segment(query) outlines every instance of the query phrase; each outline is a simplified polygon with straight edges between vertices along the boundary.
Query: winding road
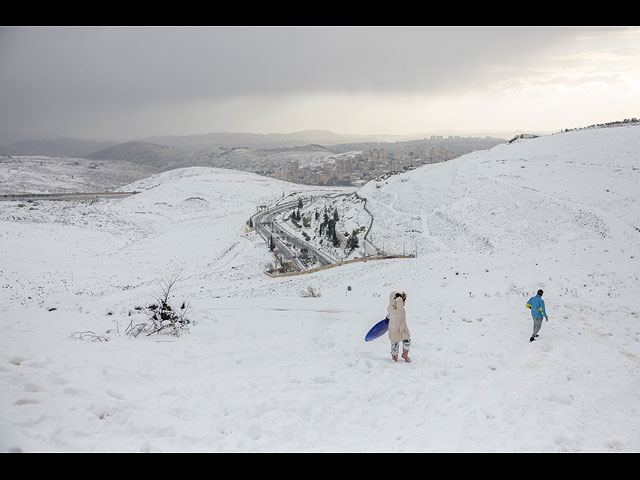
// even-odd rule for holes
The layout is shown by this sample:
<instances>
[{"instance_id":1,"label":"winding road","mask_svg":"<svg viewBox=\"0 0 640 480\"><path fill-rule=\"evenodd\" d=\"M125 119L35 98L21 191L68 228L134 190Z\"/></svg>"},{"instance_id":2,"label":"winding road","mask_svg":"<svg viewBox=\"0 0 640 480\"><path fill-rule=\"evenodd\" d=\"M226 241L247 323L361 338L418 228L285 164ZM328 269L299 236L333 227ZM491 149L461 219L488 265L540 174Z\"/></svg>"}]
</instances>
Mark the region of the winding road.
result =
<instances>
[{"instance_id":1,"label":"winding road","mask_svg":"<svg viewBox=\"0 0 640 480\"><path fill-rule=\"evenodd\" d=\"M298 253L303 249L308 250L308 255L313 256L320 265L327 265L335 263L329 256L319 251L303 240L291 234L280 224L274 220L276 216L284 211L292 209L298 205L298 200L301 199L305 202L311 198L301 197L263 209L258 212L251 217L255 229L268 244L271 237L277 248L286 260L290 261L295 271L303 271L305 267L299 257Z\"/></svg>"}]
</instances>

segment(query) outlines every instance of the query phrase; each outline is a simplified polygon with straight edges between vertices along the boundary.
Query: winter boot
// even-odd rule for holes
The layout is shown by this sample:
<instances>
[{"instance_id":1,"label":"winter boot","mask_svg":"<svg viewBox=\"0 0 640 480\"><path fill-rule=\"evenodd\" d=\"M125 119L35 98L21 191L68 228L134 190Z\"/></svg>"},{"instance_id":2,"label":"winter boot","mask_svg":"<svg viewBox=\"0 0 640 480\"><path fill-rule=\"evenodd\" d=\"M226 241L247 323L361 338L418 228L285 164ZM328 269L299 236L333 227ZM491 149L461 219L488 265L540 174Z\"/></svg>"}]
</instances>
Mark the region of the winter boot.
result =
<instances>
[{"instance_id":1,"label":"winter boot","mask_svg":"<svg viewBox=\"0 0 640 480\"><path fill-rule=\"evenodd\" d=\"M396 355L392 355L392 359L394 362L398 362L397 361L398 356Z\"/></svg>"},{"instance_id":2,"label":"winter boot","mask_svg":"<svg viewBox=\"0 0 640 480\"><path fill-rule=\"evenodd\" d=\"M408 351L404 350L403 351L402 358L408 363L412 362L408 355Z\"/></svg>"}]
</instances>

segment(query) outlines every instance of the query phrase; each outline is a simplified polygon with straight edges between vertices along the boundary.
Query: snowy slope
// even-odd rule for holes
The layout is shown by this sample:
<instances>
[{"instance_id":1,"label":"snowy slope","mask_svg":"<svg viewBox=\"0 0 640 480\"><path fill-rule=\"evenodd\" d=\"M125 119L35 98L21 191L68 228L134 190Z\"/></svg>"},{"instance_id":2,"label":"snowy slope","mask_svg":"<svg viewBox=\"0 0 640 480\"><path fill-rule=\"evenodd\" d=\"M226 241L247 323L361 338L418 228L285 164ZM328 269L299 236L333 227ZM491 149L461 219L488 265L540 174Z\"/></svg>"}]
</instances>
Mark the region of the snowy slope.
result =
<instances>
[{"instance_id":1,"label":"snowy slope","mask_svg":"<svg viewBox=\"0 0 640 480\"><path fill-rule=\"evenodd\" d=\"M90 160L82 158L50 157L38 156L0 156L0 195L28 193L98 192L113 190L119 186L150 175L158 171L153 167L125 161L114 161Z\"/></svg>"},{"instance_id":2,"label":"snowy slope","mask_svg":"<svg viewBox=\"0 0 640 480\"><path fill-rule=\"evenodd\" d=\"M32 211L11 202L0 204L0 451L445 451L595 451L640 452L640 309L639 229L640 127L575 131L514 142L367 184L359 192L374 215L373 240L377 245L419 253L417 258L356 263L303 276L273 279L262 273L270 258L263 241L254 233L245 234L244 223L260 204L270 203L293 191L320 193L318 189L225 170L192 168L163 173L121 188L143 192L124 199L84 203L40 202ZM191 332L180 337L159 336L128 338L123 331L159 293L158 280L180 272L172 301L190 303ZM407 317L413 340L411 364L391 362L387 337L366 344L363 339L368 328L385 315L388 294L393 288L407 291ZM542 287L550 318L536 342L530 343L531 319L523 303ZM109 341L99 342L70 338L71 333L89 330Z\"/></svg>"},{"instance_id":3,"label":"snowy slope","mask_svg":"<svg viewBox=\"0 0 640 480\"><path fill-rule=\"evenodd\" d=\"M500 145L488 151L469 154L457 160L430 166L402 175L392 177L379 188L372 181L359 192L367 197L375 218L373 235L398 248L400 242L417 246L418 254L428 256L435 262L468 269L473 264L493 270L498 269L503 279L493 278L490 284L528 281L528 289L553 281L555 290L590 292L618 295L620 290L640 287L637 279L640 229L640 128L634 127L575 131ZM395 235L398 229L405 235Z\"/></svg>"}]
</instances>

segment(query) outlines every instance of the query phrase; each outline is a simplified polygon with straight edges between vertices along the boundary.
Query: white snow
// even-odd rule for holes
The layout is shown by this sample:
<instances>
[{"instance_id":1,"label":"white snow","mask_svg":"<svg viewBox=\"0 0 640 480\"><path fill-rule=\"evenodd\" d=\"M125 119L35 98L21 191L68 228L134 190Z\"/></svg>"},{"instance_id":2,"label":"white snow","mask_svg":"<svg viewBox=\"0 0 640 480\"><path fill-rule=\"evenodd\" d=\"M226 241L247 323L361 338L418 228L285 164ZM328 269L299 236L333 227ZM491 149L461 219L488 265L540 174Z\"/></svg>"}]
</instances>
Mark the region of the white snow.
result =
<instances>
[{"instance_id":1,"label":"white snow","mask_svg":"<svg viewBox=\"0 0 640 480\"><path fill-rule=\"evenodd\" d=\"M518 141L367 184L358 191L374 216L373 242L383 248L417 252L417 258L359 262L307 275L274 279L262 273L272 260L263 240L243 227L259 204L268 204L293 191L318 194L320 190L235 171L205 168L176 169L120 188L142 192L124 199L87 202L0 202L0 451L148 452L639 452L640 444L640 126L575 131ZM171 304L189 303L190 334L130 338L123 332L161 294L158 281L180 273ZM387 336L365 343L366 330L385 316L389 291L396 289L407 291L407 321L412 334L412 364L391 362ZM550 322L544 322L537 341L529 343L532 321L524 303L539 288L543 289ZM88 331L95 333L82 340L71 334Z\"/></svg>"}]
</instances>

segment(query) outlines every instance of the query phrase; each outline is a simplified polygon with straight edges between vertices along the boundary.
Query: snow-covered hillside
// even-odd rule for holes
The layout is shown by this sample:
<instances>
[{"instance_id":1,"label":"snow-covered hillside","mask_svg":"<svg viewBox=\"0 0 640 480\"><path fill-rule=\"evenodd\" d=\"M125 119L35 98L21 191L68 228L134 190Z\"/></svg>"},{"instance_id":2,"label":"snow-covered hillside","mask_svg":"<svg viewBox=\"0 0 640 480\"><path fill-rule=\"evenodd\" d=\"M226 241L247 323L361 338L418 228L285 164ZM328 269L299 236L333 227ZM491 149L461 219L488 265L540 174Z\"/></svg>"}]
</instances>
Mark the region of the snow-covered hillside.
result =
<instances>
[{"instance_id":1,"label":"snow-covered hillside","mask_svg":"<svg viewBox=\"0 0 640 480\"><path fill-rule=\"evenodd\" d=\"M32 156L0 156L0 195L30 193L98 192L111 191L117 187L151 175L158 171L154 167L123 161L113 161L91 160L80 158Z\"/></svg>"},{"instance_id":2,"label":"snow-covered hillside","mask_svg":"<svg viewBox=\"0 0 640 480\"><path fill-rule=\"evenodd\" d=\"M359 191L373 215L372 240L386 249L417 251L417 258L361 262L306 275L274 279L262 273L270 257L263 240L243 227L257 205L270 203L294 191L317 195L326 189L291 184L240 172L203 168L169 171L121 188L142 192L124 199L77 202L0 203L0 451L316 451L551 451L640 451L640 307L640 213L640 127L630 127L577 131L518 141L367 184ZM128 338L124 330L160 293L158 281L180 273L171 302L189 304L190 334ZM387 337L364 343L365 332L386 314L387 297L392 289L407 291L407 318L412 337L411 364L391 362ZM535 342L529 343L532 323L524 302L542 287L549 317ZM88 331L107 341L81 340L71 334Z\"/></svg>"},{"instance_id":3,"label":"snow-covered hillside","mask_svg":"<svg viewBox=\"0 0 640 480\"><path fill-rule=\"evenodd\" d=\"M372 231L377 238L398 249L401 242L416 248L420 256L426 256L429 264L477 277L470 285L483 290L474 293L489 294L521 285L530 290L548 285L558 294L618 296L626 290L640 287L640 161L640 127L626 127L569 132L499 145L488 151L472 153L454 161L434 165L388 179L381 183L370 182L359 193L368 198L368 207L376 218Z\"/></svg>"}]
</instances>

